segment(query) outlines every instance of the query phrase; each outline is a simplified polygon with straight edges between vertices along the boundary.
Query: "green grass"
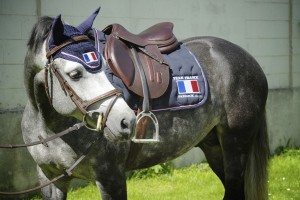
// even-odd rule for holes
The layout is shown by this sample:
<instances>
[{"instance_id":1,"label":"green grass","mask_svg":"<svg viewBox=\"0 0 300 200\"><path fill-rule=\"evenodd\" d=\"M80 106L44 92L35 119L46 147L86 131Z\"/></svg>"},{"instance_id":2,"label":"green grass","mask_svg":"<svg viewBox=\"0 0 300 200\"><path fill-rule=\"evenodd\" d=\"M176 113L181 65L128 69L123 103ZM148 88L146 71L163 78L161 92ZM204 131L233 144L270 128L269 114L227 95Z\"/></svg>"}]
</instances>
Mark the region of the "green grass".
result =
<instances>
[{"instance_id":1,"label":"green grass","mask_svg":"<svg viewBox=\"0 0 300 200\"><path fill-rule=\"evenodd\" d=\"M300 199L300 150L286 150L280 155L276 156L272 158L270 163L269 180L269 200L295 200Z\"/></svg>"},{"instance_id":2,"label":"green grass","mask_svg":"<svg viewBox=\"0 0 300 200\"><path fill-rule=\"evenodd\" d=\"M183 169L179 170L174 170L173 175L164 175L148 179L132 179L128 181L128 195L129 199L152 200L165 200L182 199L180 200L189 199L222 199L222 195L224 191L221 183L208 166L207 164L203 164L199 165L195 165L188 168Z\"/></svg>"},{"instance_id":3,"label":"green grass","mask_svg":"<svg viewBox=\"0 0 300 200\"><path fill-rule=\"evenodd\" d=\"M164 174L159 172L160 168L151 168L152 172L146 176L131 176L134 178L127 180L128 194L128 200L178 200L203 199L218 200L222 199L224 191L222 184L205 162L204 164L196 165L187 168L176 170L172 170ZM271 158L269 172L269 200L295 200L300 199L300 150L288 150L277 156ZM101 199L97 188L94 184L90 184L83 188L79 188L75 190L71 190L68 194L68 200L88 200ZM145 174L144 170L141 174ZM158 175L152 175L156 173Z\"/></svg>"},{"instance_id":4,"label":"green grass","mask_svg":"<svg viewBox=\"0 0 300 200\"><path fill-rule=\"evenodd\" d=\"M127 182L128 199L133 200L165 200L182 199L180 200L189 199L222 199L222 197L224 190L221 183L216 176L211 170L207 164L201 164L199 165L194 165L190 167L178 170L174 170L171 174L163 174L155 176L151 175L150 174L150 178L132 178L129 180ZM83 188L77 189L68 193L68 200L100 199L99 192L94 184L89 184L88 186Z\"/></svg>"}]
</instances>

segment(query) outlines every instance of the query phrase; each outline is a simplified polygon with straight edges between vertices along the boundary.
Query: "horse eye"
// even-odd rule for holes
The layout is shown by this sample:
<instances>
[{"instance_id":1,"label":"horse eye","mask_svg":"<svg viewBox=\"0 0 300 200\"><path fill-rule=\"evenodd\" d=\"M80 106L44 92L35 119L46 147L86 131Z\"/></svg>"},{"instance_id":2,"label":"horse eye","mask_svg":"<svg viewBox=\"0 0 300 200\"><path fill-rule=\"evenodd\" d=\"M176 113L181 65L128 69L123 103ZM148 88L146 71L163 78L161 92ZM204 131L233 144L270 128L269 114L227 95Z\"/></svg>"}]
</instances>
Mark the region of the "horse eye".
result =
<instances>
[{"instance_id":1,"label":"horse eye","mask_svg":"<svg viewBox=\"0 0 300 200\"><path fill-rule=\"evenodd\" d=\"M82 73L80 71L76 70L73 71L68 74L70 78L74 80L78 80L82 77Z\"/></svg>"}]
</instances>

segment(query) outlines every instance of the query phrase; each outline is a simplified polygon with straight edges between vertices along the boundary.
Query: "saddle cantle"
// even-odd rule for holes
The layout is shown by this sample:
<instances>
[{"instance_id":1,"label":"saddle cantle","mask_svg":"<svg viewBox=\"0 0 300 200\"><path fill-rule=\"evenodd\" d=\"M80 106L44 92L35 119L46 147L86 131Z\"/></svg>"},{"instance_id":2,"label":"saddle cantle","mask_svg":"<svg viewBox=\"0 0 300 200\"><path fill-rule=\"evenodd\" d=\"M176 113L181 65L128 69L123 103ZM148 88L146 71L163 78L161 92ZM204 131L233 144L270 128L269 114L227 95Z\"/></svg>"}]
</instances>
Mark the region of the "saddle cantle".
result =
<instances>
[{"instance_id":1,"label":"saddle cantle","mask_svg":"<svg viewBox=\"0 0 300 200\"><path fill-rule=\"evenodd\" d=\"M164 22L155 25L136 35L131 33L122 26L118 24L114 24L110 25L103 30L104 34L109 35L105 48L104 55L113 73L122 80L128 89L140 96L144 97L142 86L142 82L138 67L133 54L133 50L137 52L138 59L145 74L149 93L151 99L157 98L163 95L167 89L169 84L170 78L169 66L162 55L162 53L166 53L174 51L179 45L177 40L173 33L173 24L169 22Z\"/></svg>"}]
</instances>

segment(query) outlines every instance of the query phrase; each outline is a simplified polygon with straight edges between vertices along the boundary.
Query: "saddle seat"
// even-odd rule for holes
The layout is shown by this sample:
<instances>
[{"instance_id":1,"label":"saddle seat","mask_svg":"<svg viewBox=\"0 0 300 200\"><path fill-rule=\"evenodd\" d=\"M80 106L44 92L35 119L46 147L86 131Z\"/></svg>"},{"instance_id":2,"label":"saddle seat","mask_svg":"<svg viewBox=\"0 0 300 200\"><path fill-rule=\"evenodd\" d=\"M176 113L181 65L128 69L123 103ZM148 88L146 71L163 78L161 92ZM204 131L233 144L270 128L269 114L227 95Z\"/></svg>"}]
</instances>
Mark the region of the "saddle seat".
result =
<instances>
[{"instance_id":1,"label":"saddle seat","mask_svg":"<svg viewBox=\"0 0 300 200\"><path fill-rule=\"evenodd\" d=\"M140 96L144 97L142 86L142 81L139 66L136 65L141 65L146 77L147 86L149 91L150 99L157 98L164 94L168 87L170 81L169 76L170 78L169 65L164 60L162 53L168 53L173 51L178 48L179 43L173 33L173 24L169 22L164 22L152 26L139 34L135 34L131 33L119 24L112 24L105 28L102 32L109 36L105 46L104 55L113 73L122 80L128 89ZM134 52L137 52L138 63L134 58Z\"/></svg>"},{"instance_id":2,"label":"saddle seat","mask_svg":"<svg viewBox=\"0 0 300 200\"><path fill-rule=\"evenodd\" d=\"M167 53L173 50L178 46L178 42L176 38L173 33L173 23L169 22L163 22L154 25L150 27L142 32L138 34L134 34L130 32L121 25L119 24L114 24L110 25L103 30L104 33L112 33L114 37L119 38L120 38L133 44L141 47L145 47L149 45L157 45L161 53Z\"/></svg>"}]
</instances>

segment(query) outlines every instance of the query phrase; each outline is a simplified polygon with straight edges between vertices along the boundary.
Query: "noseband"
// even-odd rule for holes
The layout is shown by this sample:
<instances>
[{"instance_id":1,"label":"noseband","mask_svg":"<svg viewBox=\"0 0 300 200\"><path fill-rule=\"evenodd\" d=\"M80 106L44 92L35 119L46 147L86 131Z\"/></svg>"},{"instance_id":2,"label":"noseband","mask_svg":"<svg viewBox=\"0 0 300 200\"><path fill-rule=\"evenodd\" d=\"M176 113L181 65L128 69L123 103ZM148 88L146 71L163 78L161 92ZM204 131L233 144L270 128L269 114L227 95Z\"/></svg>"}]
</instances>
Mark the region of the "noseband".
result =
<instances>
[{"instance_id":1,"label":"noseband","mask_svg":"<svg viewBox=\"0 0 300 200\"><path fill-rule=\"evenodd\" d=\"M50 94L48 83L48 75L49 71L53 72L60 84L63 91L67 93L71 99L83 115L83 121L86 121L86 114L96 113L93 111L88 111L88 107L100 101L108 98L113 97L104 115L101 113L99 113L96 130L86 125L87 128L96 131L103 130L106 124L107 119L110 111L117 99L122 94L116 89L114 89L96 97L88 101L86 101L79 97L75 90L73 90L71 86L63 76L55 64L53 59L53 55L61 49L66 46L73 43L85 40L89 40L89 38L84 35L75 37L68 40L60 45L55 47L50 51L48 43L50 34L49 35L47 40L46 49L46 55L48 62L45 67L45 88L47 96L51 105L52 105L52 97Z\"/></svg>"}]
</instances>

